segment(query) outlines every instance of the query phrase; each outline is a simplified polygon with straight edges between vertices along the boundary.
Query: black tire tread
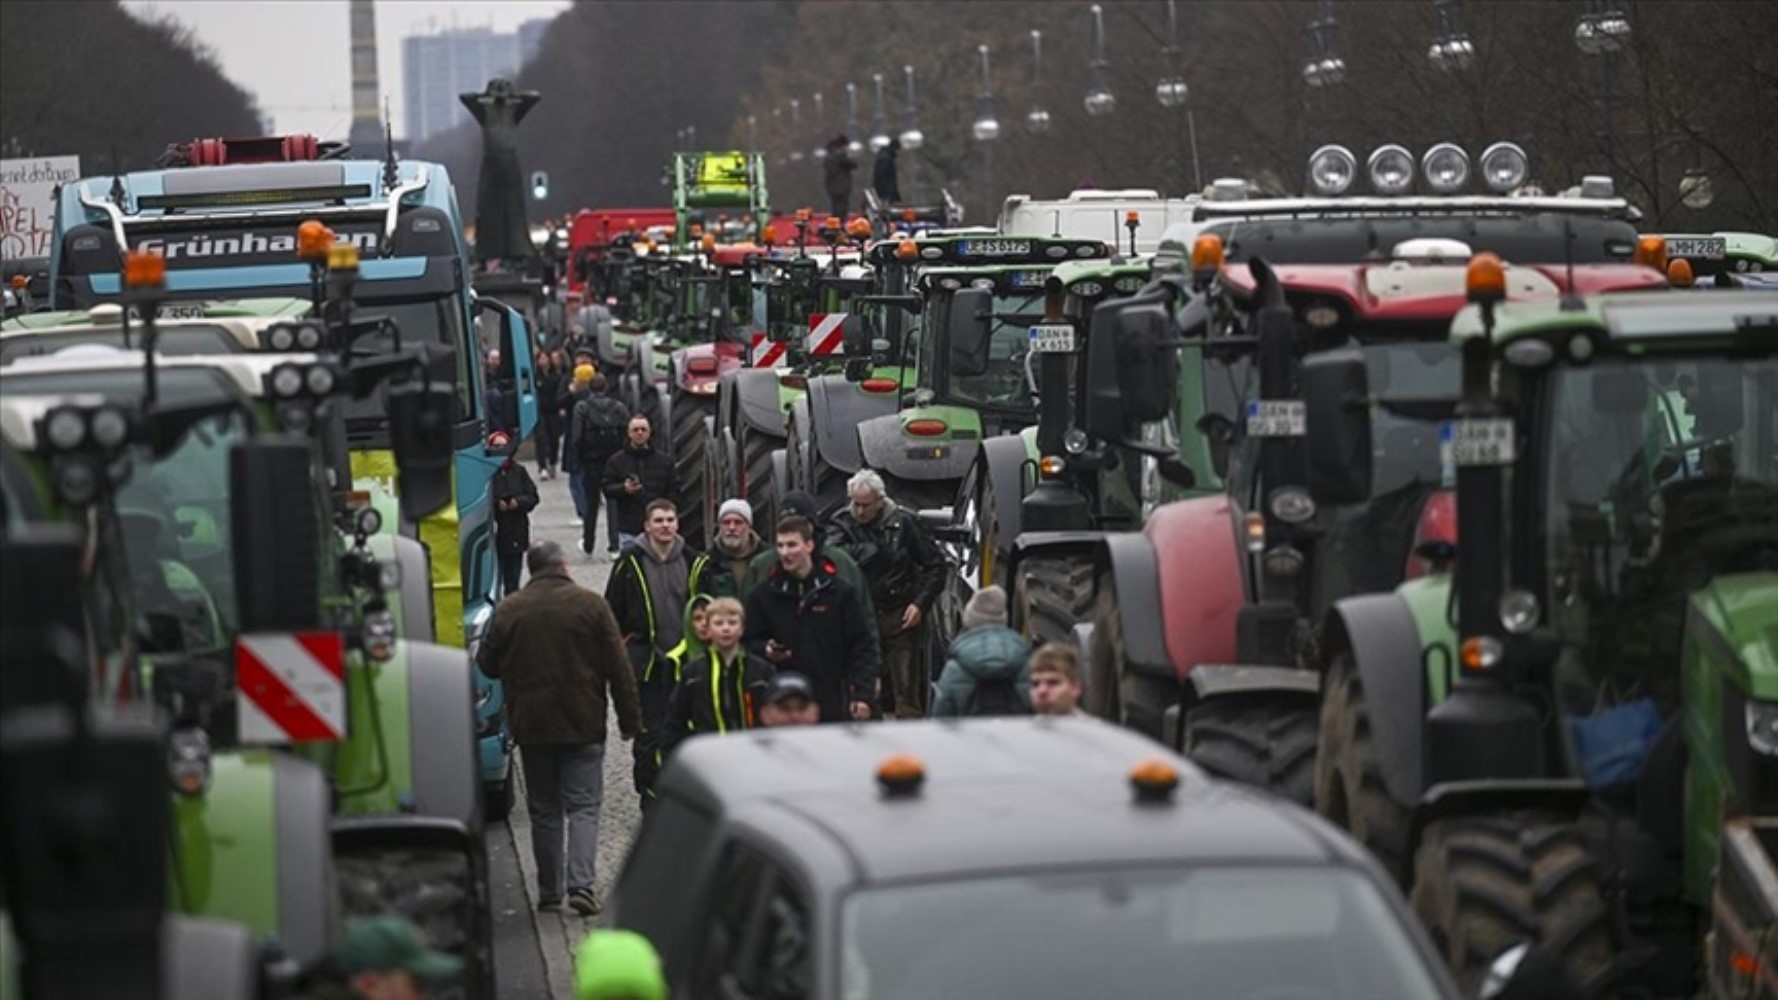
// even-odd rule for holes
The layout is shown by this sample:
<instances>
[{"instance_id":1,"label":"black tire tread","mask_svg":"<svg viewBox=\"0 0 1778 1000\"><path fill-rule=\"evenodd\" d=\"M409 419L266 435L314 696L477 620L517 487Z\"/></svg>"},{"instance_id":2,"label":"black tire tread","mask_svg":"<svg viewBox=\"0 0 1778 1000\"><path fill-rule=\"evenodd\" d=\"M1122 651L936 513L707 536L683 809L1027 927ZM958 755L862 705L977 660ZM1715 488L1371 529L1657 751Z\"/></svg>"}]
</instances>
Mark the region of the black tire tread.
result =
<instances>
[{"instance_id":1,"label":"black tire tread","mask_svg":"<svg viewBox=\"0 0 1778 1000\"><path fill-rule=\"evenodd\" d=\"M1318 741L1318 707L1306 699L1283 700L1275 697L1229 697L1209 700L1193 707L1185 716L1185 755L1214 774L1264 789L1306 807L1313 805L1316 754Z\"/></svg>"},{"instance_id":2,"label":"black tire tread","mask_svg":"<svg viewBox=\"0 0 1778 1000\"><path fill-rule=\"evenodd\" d=\"M739 429L741 458L746 472L746 497L753 509L756 530L763 538L771 536L777 518L778 486L774 473L772 455L775 450L784 446L783 438L749 427Z\"/></svg>"},{"instance_id":3,"label":"black tire tread","mask_svg":"<svg viewBox=\"0 0 1778 1000\"><path fill-rule=\"evenodd\" d=\"M1595 995L1606 985L1615 953L1612 915L1600 867L1581 829L1571 821L1549 813L1521 812L1435 821L1426 830L1416 857L1412 906L1431 932L1464 991L1476 989L1494 956L1527 939L1561 964L1585 995Z\"/></svg>"},{"instance_id":4,"label":"black tire tread","mask_svg":"<svg viewBox=\"0 0 1778 1000\"><path fill-rule=\"evenodd\" d=\"M1020 564L1016 588L1018 605L1022 613L1024 630L1034 646L1051 641L1070 641L1074 625L1091 619L1097 598L1097 568L1089 558L1038 557L1025 560Z\"/></svg>"},{"instance_id":5,"label":"black tire tread","mask_svg":"<svg viewBox=\"0 0 1778 1000\"><path fill-rule=\"evenodd\" d=\"M1334 657L1324 683L1315 762L1314 805L1320 813L1343 827L1370 852L1404 887L1408 884L1409 812L1393 800L1386 787L1372 738L1368 701L1351 655L1342 651Z\"/></svg>"},{"instance_id":6,"label":"black tire tread","mask_svg":"<svg viewBox=\"0 0 1778 1000\"><path fill-rule=\"evenodd\" d=\"M680 534L696 547L707 548L708 541L706 452L709 441L705 420L714 413L714 402L688 394L677 394L671 409L671 453L674 461Z\"/></svg>"}]
</instances>

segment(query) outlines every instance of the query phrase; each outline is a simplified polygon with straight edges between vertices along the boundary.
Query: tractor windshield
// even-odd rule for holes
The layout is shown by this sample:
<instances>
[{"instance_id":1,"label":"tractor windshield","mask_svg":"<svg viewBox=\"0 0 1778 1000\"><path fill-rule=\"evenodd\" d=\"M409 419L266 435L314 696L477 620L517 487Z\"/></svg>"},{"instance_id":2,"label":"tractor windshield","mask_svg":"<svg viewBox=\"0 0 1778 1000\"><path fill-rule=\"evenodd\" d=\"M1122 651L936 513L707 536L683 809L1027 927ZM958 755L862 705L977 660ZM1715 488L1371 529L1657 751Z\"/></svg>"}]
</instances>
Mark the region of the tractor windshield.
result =
<instances>
[{"instance_id":1,"label":"tractor windshield","mask_svg":"<svg viewBox=\"0 0 1778 1000\"><path fill-rule=\"evenodd\" d=\"M464 334L460 300L451 296L411 300L366 300L357 307L356 315L363 318L388 317L398 329L402 346L425 344L454 352L451 376L456 388L461 416L470 412L471 373L469 369L470 352L464 350L470 341ZM356 436L384 431L388 425L387 382L363 398L347 400L345 413L348 427ZM362 358L393 351L396 345L391 337L380 333L362 338L353 345L353 356Z\"/></svg>"},{"instance_id":2,"label":"tractor windshield","mask_svg":"<svg viewBox=\"0 0 1778 1000\"><path fill-rule=\"evenodd\" d=\"M1774 358L1648 357L1603 359L1589 366L1562 368L1554 373L1539 507L1551 616L1567 646L1585 653L1576 660L1608 675L1585 678L1585 691L1608 701L1645 694L1677 697L1677 653L1687 595L1722 573L1778 569L1778 367Z\"/></svg>"},{"instance_id":3,"label":"tractor windshield","mask_svg":"<svg viewBox=\"0 0 1778 1000\"><path fill-rule=\"evenodd\" d=\"M994 296L993 300L986 371L979 375L949 375L947 385L939 387L939 396L942 401L1014 410L1030 410L1034 407L1026 367L1027 354L1030 347L1030 326L1042 320L1043 308L1041 295Z\"/></svg>"}]
</instances>

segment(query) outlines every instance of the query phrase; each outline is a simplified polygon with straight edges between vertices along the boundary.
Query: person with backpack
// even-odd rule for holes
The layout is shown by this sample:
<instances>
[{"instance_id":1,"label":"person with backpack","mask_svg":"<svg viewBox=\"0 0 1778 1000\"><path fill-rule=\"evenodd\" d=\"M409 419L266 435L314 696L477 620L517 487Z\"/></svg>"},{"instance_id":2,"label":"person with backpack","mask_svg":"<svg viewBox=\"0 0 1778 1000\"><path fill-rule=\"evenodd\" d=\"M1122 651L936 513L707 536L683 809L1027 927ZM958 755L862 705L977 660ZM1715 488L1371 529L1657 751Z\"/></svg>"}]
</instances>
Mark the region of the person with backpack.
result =
<instances>
[{"instance_id":1,"label":"person with backpack","mask_svg":"<svg viewBox=\"0 0 1778 1000\"><path fill-rule=\"evenodd\" d=\"M1002 587L995 585L980 589L968 602L962 617L963 630L952 642L947 653L947 660L936 686L933 711L935 717L1026 715L1032 713L1026 669L1031 647L1023 635L1007 627L1007 595Z\"/></svg>"},{"instance_id":2,"label":"person with backpack","mask_svg":"<svg viewBox=\"0 0 1778 1000\"><path fill-rule=\"evenodd\" d=\"M604 495L604 481L607 462L624 448L626 429L630 415L623 402L607 394L608 383L604 376L596 374L592 377L589 395L575 406L573 421L573 433L586 500L581 547L584 554L592 554L600 497ZM616 555L619 545L615 501L607 512L608 553Z\"/></svg>"}]
</instances>

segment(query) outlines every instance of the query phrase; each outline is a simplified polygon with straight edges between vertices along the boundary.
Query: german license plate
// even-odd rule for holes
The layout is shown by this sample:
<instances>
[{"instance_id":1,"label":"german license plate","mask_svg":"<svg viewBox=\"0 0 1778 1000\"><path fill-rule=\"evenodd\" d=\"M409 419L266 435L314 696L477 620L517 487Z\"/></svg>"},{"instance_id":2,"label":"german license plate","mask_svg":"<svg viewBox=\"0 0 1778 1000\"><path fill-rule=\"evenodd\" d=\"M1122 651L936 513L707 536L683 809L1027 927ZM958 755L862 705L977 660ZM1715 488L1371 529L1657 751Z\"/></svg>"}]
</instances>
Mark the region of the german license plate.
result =
<instances>
[{"instance_id":1,"label":"german license plate","mask_svg":"<svg viewBox=\"0 0 1778 1000\"><path fill-rule=\"evenodd\" d=\"M1441 462L1447 466L1493 466L1508 465L1515 461L1514 423L1509 417L1452 421L1441 424L1440 433Z\"/></svg>"},{"instance_id":2,"label":"german license plate","mask_svg":"<svg viewBox=\"0 0 1778 1000\"><path fill-rule=\"evenodd\" d=\"M1680 258L1714 260L1722 260L1726 253L1726 239L1722 237L1676 237L1665 240L1668 258Z\"/></svg>"},{"instance_id":3,"label":"german license plate","mask_svg":"<svg viewBox=\"0 0 1778 1000\"><path fill-rule=\"evenodd\" d=\"M203 319L205 315L203 306L199 303L163 303L156 307L155 316L157 320L192 320ZM134 320L141 320L140 309L132 305L129 310L130 317Z\"/></svg>"},{"instance_id":4,"label":"german license plate","mask_svg":"<svg viewBox=\"0 0 1778 1000\"><path fill-rule=\"evenodd\" d=\"M1073 353L1076 349L1075 330L1071 324L1043 324L1030 327L1031 351L1038 353Z\"/></svg>"},{"instance_id":5,"label":"german license plate","mask_svg":"<svg viewBox=\"0 0 1778 1000\"><path fill-rule=\"evenodd\" d=\"M1247 415L1247 434L1251 437L1297 437L1306 435L1306 407L1302 400L1258 400L1248 402Z\"/></svg>"},{"instance_id":6,"label":"german license plate","mask_svg":"<svg viewBox=\"0 0 1778 1000\"><path fill-rule=\"evenodd\" d=\"M982 239L961 241L958 250L962 256L989 257L1027 256L1030 252L1031 244L1026 240Z\"/></svg>"}]
</instances>

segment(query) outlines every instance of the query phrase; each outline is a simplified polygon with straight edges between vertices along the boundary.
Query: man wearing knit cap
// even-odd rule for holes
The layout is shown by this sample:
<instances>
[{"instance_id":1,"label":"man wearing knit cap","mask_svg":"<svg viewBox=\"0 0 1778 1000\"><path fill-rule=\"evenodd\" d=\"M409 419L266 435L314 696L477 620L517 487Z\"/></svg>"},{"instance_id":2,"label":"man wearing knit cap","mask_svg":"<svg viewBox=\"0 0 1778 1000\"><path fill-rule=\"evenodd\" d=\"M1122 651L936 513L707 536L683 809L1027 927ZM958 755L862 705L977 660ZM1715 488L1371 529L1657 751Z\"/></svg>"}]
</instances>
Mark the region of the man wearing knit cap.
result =
<instances>
[{"instance_id":1,"label":"man wearing knit cap","mask_svg":"<svg viewBox=\"0 0 1778 1000\"><path fill-rule=\"evenodd\" d=\"M824 545L822 534L818 528L815 541L816 545L815 558L828 560L834 564L840 577L852 587L863 604L867 618L875 621L875 611L871 601L869 584L855 560L846 551ZM752 558L739 582L739 595L743 600L768 576L778 561L776 551L762 545L763 550ZM800 490L787 492L779 501L779 517L795 514L819 523L815 501L809 493Z\"/></svg>"},{"instance_id":2,"label":"man wearing knit cap","mask_svg":"<svg viewBox=\"0 0 1778 1000\"><path fill-rule=\"evenodd\" d=\"M934 717L1030 714L1029 690L1025 670L1031 647L1021 634L1007 627L1007 596L1002 587L995 585L980 589L970 600L961 619L964 629L950 644L944 669L937 683L933 709Z\"/></svg>"},{"instance_id":3,"label":"man wearing knit cap","mask_svg":"<svg viewBox=\"0 0 1778 1000\"><path fill-rule=\"evenodd\" d=\"M749 502L739 498L730 498L720 505L717 526L718 530L703 570L705 577L694 583L694 589L717 596L744 598L745 592L741 590L741 582L746 576L749 563L766 548L752 526L753 510Z\"/></svg>"}]
</instances>

